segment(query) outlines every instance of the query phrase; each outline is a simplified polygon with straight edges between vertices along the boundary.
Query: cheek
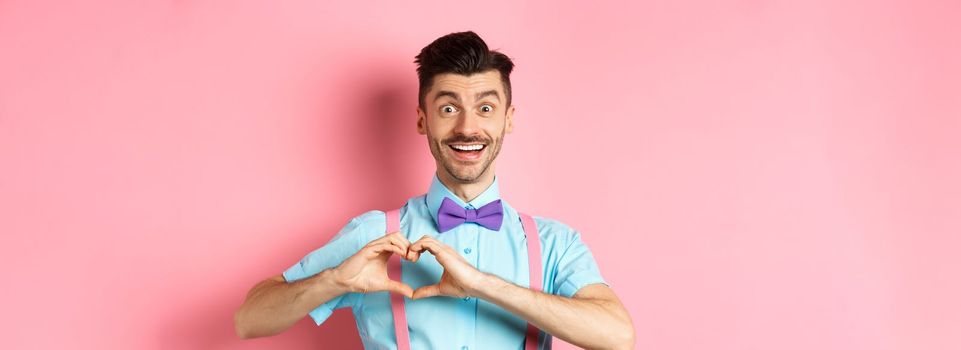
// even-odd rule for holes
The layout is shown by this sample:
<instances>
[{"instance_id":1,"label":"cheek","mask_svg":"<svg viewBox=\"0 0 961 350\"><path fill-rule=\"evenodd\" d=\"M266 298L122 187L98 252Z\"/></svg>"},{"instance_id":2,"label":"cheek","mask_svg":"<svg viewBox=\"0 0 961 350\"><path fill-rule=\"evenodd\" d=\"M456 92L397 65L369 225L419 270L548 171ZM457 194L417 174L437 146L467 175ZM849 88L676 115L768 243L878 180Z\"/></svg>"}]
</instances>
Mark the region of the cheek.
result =
<instances>
[{"instance_id":1,"label":"cheek","mask_svg":"<svg viewBox=\"0 0 961 350\"><path fill-rule=\"evenodd\" d=\"M440 139L444 138L444 136L450 134L455 125L447 120L439 119L435 119L430 122L428 130L428 134L435 138Z\"/></svg>"},{"instance_id":2,"label":"cheek","mask_svg":"<svg viewBox=\"0 0 961 350\"><path fill-rule=\"evenodd\" d=\"M490 137L496 137L500 136L505 129L505 123L504 119L499 119L493 120L493 119L488 121L484 124L483 129L487 132Z\"/></svg>"},{"instance_id":3,"label":"cheek","mask_svg":"<svg viewBox=\"0 0 961 350\"><path fill-rule=\"evenodd\" d=\"M429 142L433 145L440 146L441 142L444 138L444 134L437 129L439 127L435 124L432 124L430 127L426 128L426 136Z\"/></svg>"}]
</instances>

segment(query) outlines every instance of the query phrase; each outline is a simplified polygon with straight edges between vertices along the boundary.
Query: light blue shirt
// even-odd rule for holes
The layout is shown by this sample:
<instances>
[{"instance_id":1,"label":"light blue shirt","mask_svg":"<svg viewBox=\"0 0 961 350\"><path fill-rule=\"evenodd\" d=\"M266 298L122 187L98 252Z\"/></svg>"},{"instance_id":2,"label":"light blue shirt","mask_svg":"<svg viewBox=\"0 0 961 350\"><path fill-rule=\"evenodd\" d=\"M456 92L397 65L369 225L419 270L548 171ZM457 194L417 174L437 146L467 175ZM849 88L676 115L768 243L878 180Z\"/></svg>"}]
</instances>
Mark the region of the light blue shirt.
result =
<instances>
[{"instance_id":1,"label":"light blue shirt","mask_svg":"<svg viewBox=\"0 0 961 350\"><path fill-rule=\"evenodd\" d=\"M499 231L493 231L474 223L464 223L444 233L438 233L436 213L443 199L447 197L466 208L475 209L500 198L497 179L479 196L467 203L449 191L435 175L427 194L411 198L400 211L401 230L411 243L427 234L454 248L471 264L480 271L496 275L519 286L528 287L530 279L526 238L517 211L504 201L504 223ZM406 299L406 312L412 349L523 349L527 322L494 304L478 298L458 298L439 296L416 300ZM577 231L555 220L535 216L542 249L543 292L570 297L585 285L605 282L591 253ZM288 282L299 280L336 266L371 241L383 236L387 227L384 211L369 211L353 219L324 246L310 253L282 274ZM308 313L319 326L338 308L352 307L360 336L366 349L396 349L396 340L388 292L342 294ZM429 252L425 252L415 264L402 259L403 282L414 288L437 283L443 271L442 267ZM550 336L541 331L539 349L550 349Z\"/></svg>"}]
</instances>

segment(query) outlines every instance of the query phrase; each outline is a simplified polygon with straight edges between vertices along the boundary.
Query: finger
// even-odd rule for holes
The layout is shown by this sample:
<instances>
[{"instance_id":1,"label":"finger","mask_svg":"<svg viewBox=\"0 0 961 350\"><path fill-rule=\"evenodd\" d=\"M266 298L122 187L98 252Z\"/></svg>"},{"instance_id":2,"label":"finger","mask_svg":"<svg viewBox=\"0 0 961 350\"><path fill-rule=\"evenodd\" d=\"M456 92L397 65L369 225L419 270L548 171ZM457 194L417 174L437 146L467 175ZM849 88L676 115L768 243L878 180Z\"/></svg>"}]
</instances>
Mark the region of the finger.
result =
<instances>
[{"instance_id":1,"label":"finger","mask_svg":"<svg viewBox=\"0 0 961 350\"><path fill-rule=\"evenodd\" d=\"M408 254L410 242L400 231L395 231L395 232L385 235L368 243L368 246L371 246L381 244L392 244L397 246L401 248L404 252L398 254L406 259L410 260L409 253Z\"/></svg>"},{"instance_id":2,"label":"finger","mask_svg":"<svg viewBox=\"0 0 961 350\"><path fill-rule=\"evenodd\" d=\"M410 245L409 241L400 231L396 231L385 236L387 238L392 242L393 242L405 248Z\"/></svg>"},{"instance_id":3,"label":"finger","mask_svg":"<svg viewBox=\"0 0 961 350\"><path fill-rule=\"evenodd\" d=\"M394 232L390 233L377 238L369 242L368 241L368 245L372 245L384 243L393 241L402 242L409 244L409 242L405 236L399 231Z\"/></svg>"},{"instance_id":4,"label":"finger","mask_svg":"<svg viewBox=\"0 0 961 350\"><path fill-rule=\"evenodd\" d=\"M426 244L432 240L433 239L429 236L425 235L413 243L411 245L410 250L420 252L424 251L426 248Z\"/></svg>"},{"instance_id":5,"label":"finger","mask_svg":"<svg viewBox=\"0 0 961 350\"><path fill-rule=\"evenodd\" d=\"M433 242L440 243L436 239L428 235L424 235L410 246L408 250L410 251L412 256L411 259L412 262L416 262L424 250L429 250L425 246L425 242ZM432 250L431 253L436 255Z\"/></svg>"},{"instance_id":6,"label":"finger","mask_svg":"<svg viewBox=\"0 0 961 350\"><path fill-rule=\"evenodd\" d=\"M410 243L398 230L396 232L386 235L380 237L367 243L366 246L373 246L381 244L392 244L397 246L406 251L408 250ZM405 254L401 254L402 256L406 256L406 252Z\"/></svg>"},{"instance_id":7,"label":"finger","mask_svg":"<svg viewBox=\"0 0 961 350\"><path fill-rule=\"evenodd\" d=\"M405 296L405 297L413 299L413 290L409 285L393 280L388 281L387 290L391 292L400 294Z\"/></svg>"},{"instance_id":8,"label":"finger","mask_svg":"<svg viewBox=\"0 0 961 350\"><path fill-rule=\"evenodd\" d=\"M412 262L417 262L421 256L422 250L423 249L419 250L414 249L414 246L412 242L408 249L409 260Z\"/></svg>"},{"instance_id":9,"label":"finger","mask_svg":"<svg viewBox=\"0 0 961 350\"><path fill-rule=\"evenodd\" d=\"M457 260L464 260L453 248L433 238L419 240L411 245L410 251L422 252L426 250L430 252L440 264L446 268Z\"/></svg>"},{"instance_id":10,"label":"finger","mask_svg":"<svg viewBox=\"0 0 961 350\"><path fill-rule=\"evenodd\" d=\"M439 254L437 253L436 248L432 245L428 243L422 242L417 242L419 243L412 244L409 250L414 253L417 254L415 262L419 259L421 254L425 251L430 252L435 258L435 259L439 258Z\"/></svg>"},{"instance_id":11,"label":"finger","mask_svg":"<svg viewBox=\"0 0 961 350\"><path fill-rule=\"evenodd\" d=\"M443 251L443 247L441 243L430 237L425 236L417 241L411 245L410 250L420 253L426 250L432 254L436 256L440 255Z\"/></svg>"},{"instance_id":12,"label":"finger","mask_svg":"<svg viewBox=\"0 0 961 350\"><path fill-rule=\"evenodd\" d=\"M389 235L384 235L368 242L367 245L374 245L384 243L388 241L389 241Z\"/></svg>"},{"instance_id":13,"label":"finger","mask_svg":"<svg viewBox=\"0 0 961 350\"><path fill-rule=\"evenodd\" d=\"M387 243L375 245L367 248L371 253L373 257L380 255L386 252L390 252L402 256L406 255L406 251L394 245Z\"/></svg>"},{"instance_id":14,"label":"finger","mask_svg":"<svg viewBox=\"0 0 961 350\"><path fill-rule=\"evenodd\" d=\"M441 295L440 290L440 286L437 284L431 285L423 286L413 291L412 299L418 299L431 297Z\"/></svg>"},{"instance_id":15,"label":"finger","mask_svg":"<svg viewBox=\"0 0 961 350\"><path fill-rule=\"evenodd\" d=\"M410 242L403 236L399 232L395 232L387 236L389 243L399 247L405 252L399 255L403 257L408 260L410 260L410 256L409 252Z\"/></svg>"}]
</instances>

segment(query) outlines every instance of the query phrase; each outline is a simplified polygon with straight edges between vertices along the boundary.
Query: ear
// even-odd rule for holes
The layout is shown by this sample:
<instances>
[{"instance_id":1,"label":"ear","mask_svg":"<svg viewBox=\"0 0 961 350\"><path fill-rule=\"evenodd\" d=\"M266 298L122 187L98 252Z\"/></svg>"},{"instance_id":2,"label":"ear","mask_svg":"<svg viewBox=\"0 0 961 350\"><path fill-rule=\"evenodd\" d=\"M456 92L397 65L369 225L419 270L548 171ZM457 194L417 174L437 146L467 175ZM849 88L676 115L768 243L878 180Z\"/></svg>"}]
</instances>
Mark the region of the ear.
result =
<instances>
[{"instance_id":1,"label":"ear","mask_svg":"<svg viewBox=\"0 0 961 350\"><path fill-rule=\"evenodd\" d=\"M426 113L422 110L420 106L417 106L416 111L418 116L417 123L417 129L418 133L422 135L426 135L427 131L426 122L427 122L426 117Z\"/></svg>"},{"instance_id":2,"label":"ear","mask_svg":"<svg viewBox=\"0 0 961 350\"><path fill-rule=\"evenodd\" d=\"M509 106L506 112L505 132L507 133L511 133L513 129L513 124L512 122L515 109L514 105L510 105L512 106Z\"/></svg>"}]
</instances>

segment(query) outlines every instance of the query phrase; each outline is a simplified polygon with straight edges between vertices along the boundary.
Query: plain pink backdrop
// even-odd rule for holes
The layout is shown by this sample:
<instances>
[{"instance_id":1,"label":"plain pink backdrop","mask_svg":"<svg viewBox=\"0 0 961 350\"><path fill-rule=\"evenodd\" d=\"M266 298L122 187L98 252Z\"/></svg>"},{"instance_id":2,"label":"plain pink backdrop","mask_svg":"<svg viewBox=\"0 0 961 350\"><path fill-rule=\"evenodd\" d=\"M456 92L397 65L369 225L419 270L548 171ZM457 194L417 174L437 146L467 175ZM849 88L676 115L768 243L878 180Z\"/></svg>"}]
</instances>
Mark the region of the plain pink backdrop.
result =
<instances>
[{"instance_id":1,"label":"plain pink backdrop","mask_svg":"<svg viewBox=\"0 0 961 350\"><path fill-rule=\"evenodd\" d=\"M546 2L361 2L335 4L322 1L0 1L0 265L3 281L0 349L295 349L360 347L350 312L343 309L319 329L306 318L286 334L244 342L233 335L232 315L253 283L280 272L329 239L351 217L370 209L391 208L426 190L434 167L425 142L415 131L416 78L412 60L421 47L450 31L473 30L514 59L515 132L507 138L497 169L505 199L525 211L562 220L582 232L605 276L632 313L641 349L961 349L961 9L958 1L657 1L593 4Z\"/></svg>"}]
</instances>

